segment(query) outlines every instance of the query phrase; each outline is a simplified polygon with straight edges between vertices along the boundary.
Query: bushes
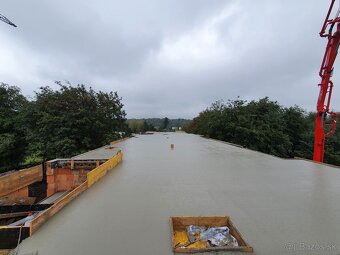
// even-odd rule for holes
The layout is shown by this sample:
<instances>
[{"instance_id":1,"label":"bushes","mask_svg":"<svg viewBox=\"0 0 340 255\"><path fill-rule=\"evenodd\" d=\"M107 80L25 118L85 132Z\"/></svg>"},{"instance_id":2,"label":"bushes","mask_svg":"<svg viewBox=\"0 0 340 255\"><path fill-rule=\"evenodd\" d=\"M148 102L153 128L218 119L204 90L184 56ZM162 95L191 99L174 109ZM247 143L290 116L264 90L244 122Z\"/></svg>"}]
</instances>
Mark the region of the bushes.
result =
<instances>
[{"instance_id":1,"label":"bushes","mask_svg":"<svg viewBox=\"0 0 340 255\"><path fill-rule=\"evenodd\" d=\"M313 150L314 128L315 113L311 113L307 114L304 110L297 106L287 108L280 105L277 102L271 101L266 97L256 101L247 102L239 99L225 103L221 101L214 102L211 107L201 112L190 124L186 129L187 132L198 134L217 139L241 145L245 147L266 153L286 158L290 158L295 156L312 159ZM328 138L326 144L325 162L340 165L340 131L337 131L334 135Z\"/></svg>"}]
</instances>

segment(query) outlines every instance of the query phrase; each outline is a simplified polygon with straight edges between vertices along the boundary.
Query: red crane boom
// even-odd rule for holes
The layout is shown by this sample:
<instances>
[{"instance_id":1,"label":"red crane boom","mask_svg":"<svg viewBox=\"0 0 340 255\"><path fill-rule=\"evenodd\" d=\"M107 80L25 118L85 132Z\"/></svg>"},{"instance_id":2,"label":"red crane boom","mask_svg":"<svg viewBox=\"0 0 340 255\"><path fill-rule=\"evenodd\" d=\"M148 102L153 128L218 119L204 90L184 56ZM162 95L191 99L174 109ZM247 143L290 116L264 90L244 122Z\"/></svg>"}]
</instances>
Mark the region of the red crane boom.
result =
<instances>
[{"instance_id":1,"label":"red crane boom","mask_svg":"<svg viewBox=\"0 0 340 255\"><path fill-rule=\"evenodd\" d=\"M317 105L317 110L315 124L314 151L313 161L323 162L324 158L324 150L326 137L334 133L336 128L337 117L337 113L330 111L330 104L332 93L333 85L331 78L333 70L333 66L336 58L340 42L340 20L339 16L340 12L340 7L334 19L329 19L333 8L335 0L332 0L325 20L320 33L320 37L327 37L328 41L319 73L321 78L320 89ZM336 24L336 30L333 34L333 29ZM329 26L327 34L326 31Z\"/></svg>"}]
</instances>

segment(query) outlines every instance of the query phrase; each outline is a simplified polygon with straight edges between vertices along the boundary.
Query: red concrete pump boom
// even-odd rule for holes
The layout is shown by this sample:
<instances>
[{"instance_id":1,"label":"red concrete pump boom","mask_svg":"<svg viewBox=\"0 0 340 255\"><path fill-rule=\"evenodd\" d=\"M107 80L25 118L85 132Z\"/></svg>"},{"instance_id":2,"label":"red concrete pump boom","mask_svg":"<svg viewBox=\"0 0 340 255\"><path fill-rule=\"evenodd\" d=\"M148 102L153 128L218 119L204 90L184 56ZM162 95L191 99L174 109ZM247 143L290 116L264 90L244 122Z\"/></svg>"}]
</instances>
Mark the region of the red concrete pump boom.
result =
<instances>
[{"instance_id":1,"label":"red concrete pump boom","mask_svg":"<svg viewBox=\"0 0 340 255\"><path fill-rule=\"evenodd\" d=\"M335 1L336 0L332 0L325 20L319 36L328 38L328 41L323 59L319 74L321 78L320 89L317 105L317 111L315 124L314 153L313 160L319 162L323 162L324 158L324 150L326 137L334 133L336 128L337 114L338 113L330 111L330 104L333 86L331 79L334 62L336 58L340 42L340 20L339 16L340 12L340 6L333 20L329 18L331 14ZM336 27L336 31L333 33L334 26Z\"/></svg>"}]
</instances>

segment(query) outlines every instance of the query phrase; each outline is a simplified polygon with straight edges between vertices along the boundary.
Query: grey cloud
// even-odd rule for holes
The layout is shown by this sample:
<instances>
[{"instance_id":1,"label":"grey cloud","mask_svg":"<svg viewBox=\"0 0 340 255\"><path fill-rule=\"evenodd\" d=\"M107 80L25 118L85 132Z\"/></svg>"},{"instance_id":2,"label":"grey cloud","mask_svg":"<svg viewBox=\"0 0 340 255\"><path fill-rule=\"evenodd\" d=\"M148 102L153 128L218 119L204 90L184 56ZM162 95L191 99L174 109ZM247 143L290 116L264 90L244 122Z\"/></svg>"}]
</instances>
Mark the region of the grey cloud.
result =
<instances>
[{"instance_id":1,"label":"grey cloud","mask_svg":"<svg viewBox=\"0 0 340 255\"><path fill-rule=\"evenodd\" d=\"M0 53L5 53L0 60L0 73L1 81L20 86L25 94L31 94L42 85L53 85L53 80L68 80L74 84L81 83L87 84L98 90L117 90L122 97L129 117L150 117L157 116L180 117L192 117L215 101L221 99L234 99L238 96L249 100L267 96L287 106L297 104L309 110L314 110L317 97L318 70L326 43L325 39L321 39L318 35L324 16L328 7L328 3L315 0L287 1L252 0L218 1L191 0L181 1L166 0L114 1L101 0L81 1L33 1L3 0L0 6L0 12L17 23L19 28L15 29L0 23ZM338 73L336 63L334 77L335 84L333 106L336 110L340 110L340 66Z\"/></svg>"}]
</instances>

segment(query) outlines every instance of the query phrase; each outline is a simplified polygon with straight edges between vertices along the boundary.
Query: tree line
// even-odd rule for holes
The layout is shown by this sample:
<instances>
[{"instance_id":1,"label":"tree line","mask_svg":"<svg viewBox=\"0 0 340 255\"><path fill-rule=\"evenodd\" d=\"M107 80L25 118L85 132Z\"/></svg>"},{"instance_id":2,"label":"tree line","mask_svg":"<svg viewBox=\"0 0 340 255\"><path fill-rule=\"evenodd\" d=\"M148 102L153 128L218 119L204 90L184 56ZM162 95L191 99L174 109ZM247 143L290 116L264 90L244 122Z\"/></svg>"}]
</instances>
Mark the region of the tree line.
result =
<instances>
[{"instance_id":1,"label":"tree line","mask_svg":"<svg viewBox=\"0 0 340 255\"><path fill-rule=\"evenodd\" d=\"M56 82L60 89L54 90L48 86L42 87L35 94L34 100L30 100L23 95L18 87L0 83L0 172L25 167L39 163L44 159L52 159L60 157L70 157L104 145L129 134L129 130L126 123L126 114L123 108L122 100L116 92L98 92L81 84L76 86Z\"/></svg>"},{"instance_id":2,"label":"tree line","mask_svg":"<svg viewBox=\"0 0 340 255\"><path fill-rule=\"evenodd\" d=\"M191 120L177 118L179 119L170 119L167 117L163 118L158 118L130 119L127 121L129 127L133 133L144 133L147 131L168 132L172 132L176 130L182 129L187 125L189 124Z\"/></svg>"},{"instance_id":3,"label":"tree line","mask_svg":"<svg viewBox=\"0 0 340 255\"><path fill-rule=\"evenodd\" d=\"M285 158L300 157L309 159L313 158L314 127L315 113L307 112L298 106L290 107L283 107L278 102L270 100L266 97L261 99L248 102L244 100L228 100L227 102L219 101L215 102L207 109L199 113L186 128L186 132L202 135L206 137L212 138L237 144L247 148ZM325 148L325 162L336 165L340 165L340 130L338 129L333 135L327 138Z\"/></svg>"},{"instance_id":4,"label":"tree line","mask_svg":"<svg viewBox=\"0 0 340 255\"><path fill-rule=\"evenodd\" d=\"M156 129L153 125L149 124L146 120L136 119L130 119L132 120L127 120L127 122L128 126L132 133L139 134L143 134L148 131L156 131Z\"/></svg>"}]
</instances>

